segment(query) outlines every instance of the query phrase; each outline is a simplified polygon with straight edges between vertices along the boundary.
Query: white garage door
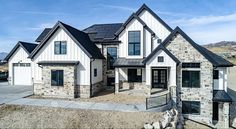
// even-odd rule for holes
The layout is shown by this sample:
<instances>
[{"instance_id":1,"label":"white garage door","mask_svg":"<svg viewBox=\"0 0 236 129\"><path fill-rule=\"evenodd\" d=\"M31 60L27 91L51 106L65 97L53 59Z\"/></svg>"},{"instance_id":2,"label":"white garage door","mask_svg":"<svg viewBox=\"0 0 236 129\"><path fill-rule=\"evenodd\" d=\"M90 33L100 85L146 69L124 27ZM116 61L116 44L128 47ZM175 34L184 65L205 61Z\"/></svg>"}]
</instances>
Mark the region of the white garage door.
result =
<instances>
[{"instance_id":1,"label":"white garage door","mask_svg":"<svg viewBox=\"0 0 236 129\"><path fill-rule=\"evenodd\" d=\"M30 63L13 63L13 77L14 85L32 85L31 69L31 67Z\"/></svg>"}]
</instances>

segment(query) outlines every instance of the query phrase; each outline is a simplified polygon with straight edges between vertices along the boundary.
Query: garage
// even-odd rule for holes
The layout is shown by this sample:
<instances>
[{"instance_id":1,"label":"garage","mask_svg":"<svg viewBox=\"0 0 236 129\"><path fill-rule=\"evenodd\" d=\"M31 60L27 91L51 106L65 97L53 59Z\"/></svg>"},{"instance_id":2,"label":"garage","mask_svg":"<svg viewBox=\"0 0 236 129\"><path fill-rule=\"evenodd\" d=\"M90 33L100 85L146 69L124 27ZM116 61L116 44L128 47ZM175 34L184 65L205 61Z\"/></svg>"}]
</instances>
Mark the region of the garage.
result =
<instances>
[{"instance_id":1,"label":"garage","mask_svg":"<svg viewBox=\"0 0 236 129\"><path fill-rule=\"evenodd\" d=\"M31 64L29 63L13 63L13 81L14 85L32 85L31 69Z\"/></svg>"}]
</instances>

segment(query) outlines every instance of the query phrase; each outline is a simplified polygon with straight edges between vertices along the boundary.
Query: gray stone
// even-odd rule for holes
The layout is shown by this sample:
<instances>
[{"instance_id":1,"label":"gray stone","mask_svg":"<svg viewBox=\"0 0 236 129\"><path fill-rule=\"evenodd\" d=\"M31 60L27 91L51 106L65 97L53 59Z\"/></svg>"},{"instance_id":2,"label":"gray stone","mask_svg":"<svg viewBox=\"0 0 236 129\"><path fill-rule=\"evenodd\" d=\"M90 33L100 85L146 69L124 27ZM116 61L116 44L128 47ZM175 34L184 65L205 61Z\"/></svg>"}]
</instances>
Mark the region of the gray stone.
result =
<instances>
[{"instance_id":1,"label":"gray stone","mask_svg":"<svg viewBox=\"0 0 236 129\"><path fill-rule=\"evenodd\" d=\"M154 129L161 129L161 126L159 120L158 122L154 122L152 125Z\"/></svg>"},{"instance_id":2,"label":"gray stone","mask_svg":"<svg viewBox=\"0 0 236 129\"><path fill-rule=\"evenodd\" d=\"M153 129L153 126L151 124L147 123L145 124L144 125L144 129Z\"/></svg>"}]
</instances>

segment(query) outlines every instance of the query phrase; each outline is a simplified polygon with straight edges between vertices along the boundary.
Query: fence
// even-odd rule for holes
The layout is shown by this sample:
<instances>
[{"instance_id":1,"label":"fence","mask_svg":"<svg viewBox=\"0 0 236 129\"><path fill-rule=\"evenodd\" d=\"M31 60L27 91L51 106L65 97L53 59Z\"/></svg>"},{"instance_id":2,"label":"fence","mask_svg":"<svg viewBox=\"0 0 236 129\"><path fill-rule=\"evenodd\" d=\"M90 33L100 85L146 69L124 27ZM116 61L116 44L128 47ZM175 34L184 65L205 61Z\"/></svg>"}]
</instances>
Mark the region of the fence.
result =
<instances>
[{"instance_id":1,"label":"fence","mask_svg":"<svg viewBox=\"0 0 236 129\"><path fill-rule=\"evenodd\" d=\"M162 106L167 105L171 98L170 95L169 91L168 93L167 93L163 95L157 96L146 98L146 108L147 110L153 108L161 107Z\"/></svg>"}]
</instances>

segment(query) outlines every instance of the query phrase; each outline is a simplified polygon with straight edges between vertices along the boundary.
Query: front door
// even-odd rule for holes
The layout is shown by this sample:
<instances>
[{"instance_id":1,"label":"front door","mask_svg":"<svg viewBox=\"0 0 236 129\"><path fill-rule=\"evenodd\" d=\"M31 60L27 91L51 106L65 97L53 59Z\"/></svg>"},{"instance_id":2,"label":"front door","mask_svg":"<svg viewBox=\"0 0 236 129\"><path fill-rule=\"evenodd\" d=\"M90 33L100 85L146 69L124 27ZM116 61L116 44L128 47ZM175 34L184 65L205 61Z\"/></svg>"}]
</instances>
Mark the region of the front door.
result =
<instances>
[{"instance_id":1,"label":"front door","mask_svg":"<svg viewBox=\"0 0 236 129\"><path fill-rule=\"evenodd\" d=\"M218 102L213 102L213 120L217 120L218 122L218 113L219 107L218 106Z\"/></svg>"},{"instance_id":2,"label":"front door","mask_svg":"<svg viewBox=\"0 0 236 129\"><path fill-rule=\"evenodd\" d=\"M152 69L152 88L162 88L167 89L167 69Z\"/></svg>"}]
</instances>

